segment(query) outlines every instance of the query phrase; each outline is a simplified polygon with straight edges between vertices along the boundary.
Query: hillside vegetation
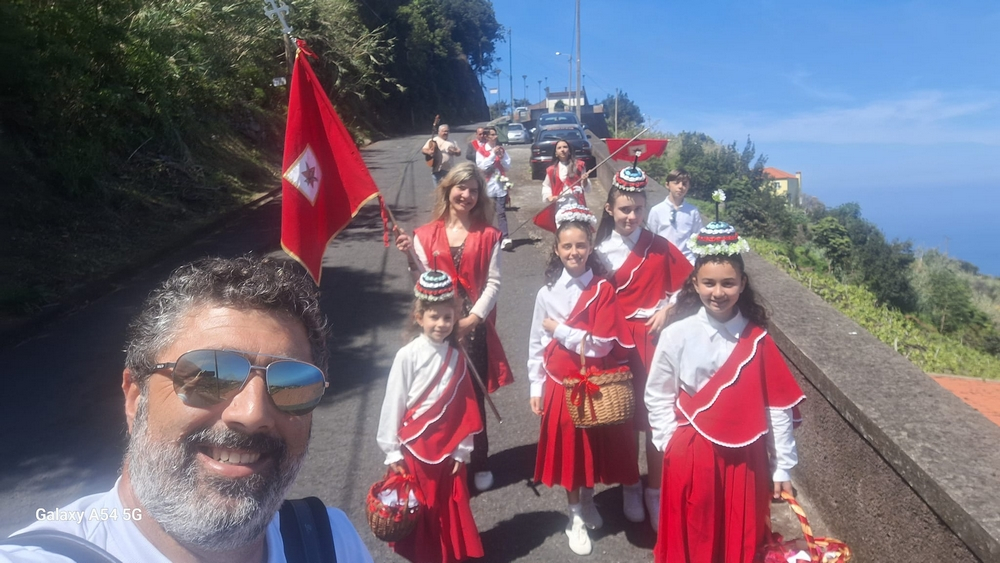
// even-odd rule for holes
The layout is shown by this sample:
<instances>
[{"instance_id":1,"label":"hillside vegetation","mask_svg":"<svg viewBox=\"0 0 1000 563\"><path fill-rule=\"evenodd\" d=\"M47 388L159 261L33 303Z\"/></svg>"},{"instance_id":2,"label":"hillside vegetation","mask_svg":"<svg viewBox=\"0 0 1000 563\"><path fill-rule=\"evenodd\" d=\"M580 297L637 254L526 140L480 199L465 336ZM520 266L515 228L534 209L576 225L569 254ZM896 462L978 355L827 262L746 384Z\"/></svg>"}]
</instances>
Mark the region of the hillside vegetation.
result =
<instances>
[{"instance_id":1,"label":"hillside vegetation","mask_svg":"<svg viewBox=\"0 0 1000 563\"><path fill-rule=\"evenodd\" d=\"M0 314L29 314L90 279L101 276L196 225L207 222L257 195L280 186L279 173L288 90L278 79L289 76L291 50L275 22L266 18L262 2L208 2L201 0L75 0L67 3L12 0L0 4L0 54L6 69L0 76L0 172L8 183L0 213L0 236L5 242L0 268ZM320 58L312 63L343 120L359 142L400 131L429 131L434 114L460 124L488 116L476 75L493 65L494 44L503 34L488 0L403 0L373 3L350 0L292 0L289 24Z\"/></svg>"},{"instance_id":2,"label":"hillside vegetation","mask_svg":"<svg viewBox=\"0 0 1000 563\"><path fill-rule=\"evenodd\" d=\"M854 203L829 208L809 196L802 208L789 206L785 197L775 193L771 182L764 174L767 156L757 155L753 142L748 139L741 149L736 143L720 144L704 133L686 132L674 135L657 131L643 136L670 138L667 154L644 162L644 170L663 184L670 169L683 168L693 177L689 196L711 221L715 209L707 203L713 190L722 188L727 194L723 218L752 240L753 248L926 371L1000 379L1000 279L980 274L974 265L948 257L937 250L915 251L909 241L887 240L881 229L863 217L860 206ZM619 99L619 136L638 133L644 123L638 108L626 112L625 130L622 134L622 103ZM635 105L626 99L625 108Z\"/></svg>"}]
</instances>

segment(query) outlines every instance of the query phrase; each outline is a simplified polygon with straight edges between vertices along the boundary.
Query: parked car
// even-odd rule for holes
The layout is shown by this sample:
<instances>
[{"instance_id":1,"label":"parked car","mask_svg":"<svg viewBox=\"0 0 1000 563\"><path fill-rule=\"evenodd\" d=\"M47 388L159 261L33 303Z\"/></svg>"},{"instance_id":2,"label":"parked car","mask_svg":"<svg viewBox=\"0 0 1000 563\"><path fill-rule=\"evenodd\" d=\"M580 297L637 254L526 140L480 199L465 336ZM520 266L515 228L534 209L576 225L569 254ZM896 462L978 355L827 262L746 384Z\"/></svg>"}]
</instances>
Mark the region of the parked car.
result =
<instances>
[{"instance_id":1,"label":"parked car","mask_svg":"<svg viewBox=\"0 0 1000 563\"><path fill-rule=\"evenodd\" d=\"M554 156L555 143L560 140L567 140L573 148L576 158L583 160L588 170L593 168L596 164L596 159L593 155L591 143L587 139L583 128L578 125L550 125L538 130L535 140L531 148L530 166L533 180L540 180L544 178L546 168L552 164ZM591 178L596 175L592 171Z\"/></svg>"},{"instance_id":2,"label":"parked car","mask_svg":"<svg viewBox=\"0 0 1000 563\"><path fill-rule=\"evenodd\" d=\"M522 124L518 123L511 123L508 127L508 142L512 144L517 143L524 143L526 144L531 143L532 139L531 133L526 130Z\"/></svg>"},{"instance_id":3,"label":"parked car","mask_svg":"<svg viewBox=\"0 0 1000 563\"><path fill-rule=\"evenodd\" d=\"M535 126L540 130L549 126L558 125L573 125L580 126L580 123L575 113L569 112L551 112L540 115Z\"/></svg>"}]
</instances>

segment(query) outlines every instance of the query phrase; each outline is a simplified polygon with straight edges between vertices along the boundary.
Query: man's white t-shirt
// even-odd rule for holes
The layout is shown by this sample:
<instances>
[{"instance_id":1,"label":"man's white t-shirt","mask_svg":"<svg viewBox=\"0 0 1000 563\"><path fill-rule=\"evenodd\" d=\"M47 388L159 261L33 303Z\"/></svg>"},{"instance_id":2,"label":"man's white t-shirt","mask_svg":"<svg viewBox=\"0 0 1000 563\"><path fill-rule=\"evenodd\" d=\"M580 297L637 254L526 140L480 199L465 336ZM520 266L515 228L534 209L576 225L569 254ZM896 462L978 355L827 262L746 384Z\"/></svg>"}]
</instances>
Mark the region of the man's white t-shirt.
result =
<instances>
[{"instance_id":1,"label":"man's white t-shirt","mask_svg":"<svg viewBox=\"0 0 1000 563\"><path fill-rule=\"evenodd\" d=\"M35 530L53 530L65 532L82 538L107 551L124 563L171 563L168 559L149 542L132 521L124 519L125 510L118 494L118 482L110 491L83 497L60 509L65 514L83 515L80 521L51 521L39 520L14 534ZM327 507L338 561L372 563L372 557L353 526L344 513L339 509ZM50 553L33 546L0 546L0 563L74 563L70 558ZM265 531L267 563L286 563L280 530L279 513L275 514Z\"/></svg>"}]
</instances>

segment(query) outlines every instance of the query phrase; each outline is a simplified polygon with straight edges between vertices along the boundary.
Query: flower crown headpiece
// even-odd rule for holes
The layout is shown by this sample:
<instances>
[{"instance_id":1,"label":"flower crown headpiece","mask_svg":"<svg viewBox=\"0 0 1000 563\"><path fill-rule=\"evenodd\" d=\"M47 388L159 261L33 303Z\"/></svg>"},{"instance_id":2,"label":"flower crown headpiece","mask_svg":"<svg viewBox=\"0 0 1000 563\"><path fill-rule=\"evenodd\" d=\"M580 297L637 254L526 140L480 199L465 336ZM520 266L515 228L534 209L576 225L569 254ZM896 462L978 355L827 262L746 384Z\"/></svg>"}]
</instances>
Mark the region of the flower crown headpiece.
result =
<instances>
[{"instance_id":1,"label":"flower crown headpiece","mask_svg":"<svg viewBox=\"0 0 1000 563\"><path fill-rule=\"evenodd\" d=\"M613 180L613 186L624 192L631 193L635 193L644 192L648 181L647 175L637 166L640 151L636 151L635 159L631 167L624 168L617 173Z\"/></svg>"},{"instance_id":2,"label":"flower crown headpiece","mask_svg":"<svg viewBox=\"0 0 1000 563\"><path fill-rule=\"evenodd\" d=\"M557 228L566 222L580 222L589 224L592 229L596 228L597 220L589 208L575 202L559 207L555 214L555 220Z\"/></svg>"},{"instance_id":3,"label":"flower crown headpiece","mask_svg":"<svg viewBox=\"0 0 1000 563\"><path fill-rule=\"evenodd\" d=\"M414 289L414 294L417 299L430 302L440 302L449 300L453 298L455 294L453 281L449 275L441 271L435 270L430 270L421 274Z\"/></svg>"},{"instance_id":4,"label":"flower crown headpiece","mask_svg":"<svg viewBox=\"0 0 1000 563\"><path fill-rule=\"evenodd\" d=\"M703 227L700 232L690 238L688 245L691 252L699 256L711 256L718 255L733 256L750 251L749 246L745 239L741 238L733 226L719 219L719 206L726 201L726 193L720 189L716 189L711 195L711 199L715 204L716 220Z\"/></svg>"}]
</instances>

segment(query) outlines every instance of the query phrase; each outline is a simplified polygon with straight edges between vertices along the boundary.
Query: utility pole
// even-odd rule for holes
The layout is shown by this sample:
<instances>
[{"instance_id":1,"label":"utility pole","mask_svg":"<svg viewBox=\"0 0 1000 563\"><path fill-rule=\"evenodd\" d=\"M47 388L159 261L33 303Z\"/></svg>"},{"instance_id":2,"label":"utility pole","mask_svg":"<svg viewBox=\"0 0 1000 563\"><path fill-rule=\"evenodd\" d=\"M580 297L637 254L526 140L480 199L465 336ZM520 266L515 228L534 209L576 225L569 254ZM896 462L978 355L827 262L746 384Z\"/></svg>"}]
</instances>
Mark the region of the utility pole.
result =
<instances>
[{"instance_id":1,"label":"utility pole","mask_svg":"<svg viewBox=\"0 0 1000 563\"><path fill-rule=\"evenodd\" d=\"M614 117L614 133L616 139L618 136L618 108L619 88L616 88L615 102Z\"/></svg>"},{"instance_id":2,"label":"utility pole","mask_svg":"<svg viewBox=\"0 0 1000 563\"><path fill-rule=\"evenodd\" d=\"M538 96L540 102L541 100L541 86L542 80L540 79L536 82L538 82Z\"/></svg>"},{"instance_id":3,"label":"utility pole","mask_svg":"<svg viewBox=\"0 0 1000 563\"><path fill-rule=\"evenodd\" d=\"M527 100L527 86L526 81L527 75L525 74L526 75L522 75L524 82L524 98L526 102Z\"/></svg>"},{"instance_id":4,"label":"utility pole","mask_svg":"<svg viewBox=\"0 0 1000 563\"><path fill-rule=\"evenodd\" d=\"M500 102L501 98L500 89L500 78L502 71L498 68L494 70L497 80L497 110L498 116L502 115L501 110L501 106Z\"/></svg>"},{"instance_id":5,"label":"utility pole","mask_svg":"<svg viewBox=\"0 0 1000 563\"><path fill-rule=\"evenodd\" d=\"M511 100L511 114L513 117L513 109L514 105L513 92L514 92L513 87L512 52L512 31L509 27L508 30L509 61L510 92Z\"/></svg>"},{"instance_id":6,"label":"utility pole","mask_svg":"<svg viewBox=\"0 0 1000 563\"><path fill-rule=\"evenodd\" d=\"M577 88L575 96L577 105L576 114L579 122L581 115L581 106L582 104L580 100L581 82L581 41L580 36L581 32L580 27L580 16L581 18L580 0L576 0L576 43L577 75Z\"/></svg>"}]
</instances>

